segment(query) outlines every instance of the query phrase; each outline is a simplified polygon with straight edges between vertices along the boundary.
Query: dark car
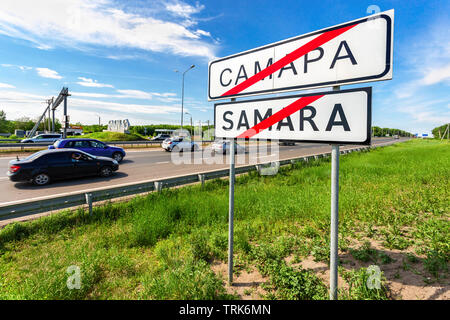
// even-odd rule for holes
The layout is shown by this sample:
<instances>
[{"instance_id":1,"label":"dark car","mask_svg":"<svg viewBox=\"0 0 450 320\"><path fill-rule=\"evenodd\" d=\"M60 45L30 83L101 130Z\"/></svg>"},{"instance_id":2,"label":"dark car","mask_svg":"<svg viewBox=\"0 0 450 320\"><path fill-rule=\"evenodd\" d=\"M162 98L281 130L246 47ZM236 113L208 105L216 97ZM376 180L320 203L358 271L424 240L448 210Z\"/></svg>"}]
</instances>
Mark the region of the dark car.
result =
<instances>
[{"instance_id":1,"label":"dark car","mask_svg":"<svg viewBox=\"0 0 450 320\"><path fill-rule=\"evenodd\" d=\"M56 141L53 145L49 146L48 149L54 149L71 148L80 150L92 155L112 158L120 163L126 155L124 149L117 147L110 146L100 141L93 139L61 139Z\"/></svg>"},{"instance_id":2,"label":"dark car","mask_svg":"<svg viewBox=\"0 0 450 320\"><path fill-rule=\"evenodd\" d=\"M114 171L118 170L119 165L117 161L106 157L93 156L77 149L61 149L57 150L45 150L37 152L21 160L11 160L9 163L9 170L7 174L11 181L30 181L37 185L45 185L54 180L79 177L95 175L99 175L103 177L107 177L112 175Z\"/></svg>"},{"instance_id":3,"label":"dark car","mask_svg":"<svg viewBox=\"0 0 450 320\"><path fill-rule=\"evenodd\" d=\"M289 140L279 140L279 145L284 146L294 146L296 142L297 141Z\"/></svg>"}]
</instances>

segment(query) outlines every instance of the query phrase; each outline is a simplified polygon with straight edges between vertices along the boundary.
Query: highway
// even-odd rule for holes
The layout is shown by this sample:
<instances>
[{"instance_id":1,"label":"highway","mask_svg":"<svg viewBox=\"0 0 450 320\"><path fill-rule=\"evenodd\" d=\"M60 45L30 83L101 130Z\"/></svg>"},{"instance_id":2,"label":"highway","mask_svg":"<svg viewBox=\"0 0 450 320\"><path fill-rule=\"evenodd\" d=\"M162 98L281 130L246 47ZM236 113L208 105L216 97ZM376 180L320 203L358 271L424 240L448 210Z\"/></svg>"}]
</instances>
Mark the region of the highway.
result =
<instances>
[{"instance_id":1,"label":"highway","mask_svg":"<svg viewBox=\"0 0 450 320\"><path fill-rule=\"evenodd\" d=\"M143 150L128 150L127 155L115 175L109 178L91 177L59 181L55 181L48 185L39 187L28 183L18 182L11 182L6 175L10 160L15 159L15 156L0 157L0 172L4 174L0 178L0 204L24 200L36 199L46 196L54 196L72 192L87 191L92 189L148 180L220 169L229 167L229 157L218 154L212 156L210 150L207 146L203 151L189 152L179 155L175 153L170 153L158 148ZM270 152L256 152L257 145L247 145L245 154L241 154L236 157L236 165L253 164L304 156L322 152L331 152L331 146L327 144L298 143L294 146L279 146L279 158L275 155L270 156ZM384 138L375 138L371 143L375 145L398 142L398 139ZM342 150L356 146L342 146Z\"/></svg>"}]
</instances>

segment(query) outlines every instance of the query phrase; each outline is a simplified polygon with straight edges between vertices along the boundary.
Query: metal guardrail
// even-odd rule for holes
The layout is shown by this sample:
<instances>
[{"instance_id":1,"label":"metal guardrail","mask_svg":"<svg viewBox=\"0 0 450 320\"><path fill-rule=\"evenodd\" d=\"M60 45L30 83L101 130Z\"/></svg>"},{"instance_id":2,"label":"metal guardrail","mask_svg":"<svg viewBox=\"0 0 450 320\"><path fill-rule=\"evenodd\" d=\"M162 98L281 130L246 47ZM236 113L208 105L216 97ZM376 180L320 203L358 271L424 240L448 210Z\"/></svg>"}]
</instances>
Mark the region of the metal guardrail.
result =
<instances>
[{"instance_id":1,"label":"metal guardrail","mask_svg":"<svg viewBox=\"0 0 450 320\"><path fill-rule=\"evenodd\" d=\"M143 182L126 184L114 187L108 187L86 192L72 193L69 195L64 195L37 200L26 201L12 204L0 205L0 218L14 215L28 215L51 211L59 210L71 207L79 206L88 204L91 211L92 209L92 202L95 202L155 191L161 191L162 189L200 182L203 184L207 180L225 177L229 175L229 169L221 169L217 170L204 172L180 176L151 180ZM302 161L307 161L315 159L330 157L330 152L324 152L305 156L281 160L277 161L281 166L291 164ZM264 165L268 165L275 162L272 161L253 165L240 166L235 169L236 174L240 174L258 170ZM345 150L341 150L341 154L345 154L357 151L363 151L375 148L378 146L372 146L368 147L359 147Z\"/></svg>"}]
</instances>

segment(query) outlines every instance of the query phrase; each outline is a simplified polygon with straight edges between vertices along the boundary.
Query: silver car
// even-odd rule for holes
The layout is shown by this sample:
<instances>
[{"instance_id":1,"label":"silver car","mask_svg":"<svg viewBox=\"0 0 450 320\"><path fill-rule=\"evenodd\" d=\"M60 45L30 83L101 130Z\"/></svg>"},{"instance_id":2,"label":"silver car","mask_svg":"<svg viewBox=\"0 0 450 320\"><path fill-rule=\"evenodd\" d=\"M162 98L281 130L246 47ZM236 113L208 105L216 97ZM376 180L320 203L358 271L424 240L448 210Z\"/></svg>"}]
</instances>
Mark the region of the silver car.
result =
<instances>
[{"instance_id":1,"label":"silver car","mask_svg":"<svg viewBox=\"0 0 450 320\"><path fill-rule=\"evenodd\" d=\"M39 143L48 142L52 143L56 141L57 140L62 138L62 135L60 134L42 134L29 138L28 138L21 140L21 143Z\"/></svg>"},{"instance_id":2,"label":"silver car","mask_svg":"<svg viewBox=\"0 0 450 320\"><path fill-rule=\"evenodd\" d=\"M188 151L195 151L199 150L199 146L196 142L192 141L188 138L184 137L173 137L167 139L162 142L161 147L165 150L169 152L175 151L179 152Z\"/></svg>"},{"instance_id":3,"label":"silver car","mask_svg":"<svg viewBox=\"0 0 450 320\"><path fill-rule=\"evenodd\" d=\"M231 145L229 140L216 140L211 146L212 150L216 153L220 153L225 154L230 152L229 150ZM246 148L236 143L235 144L235 154L238 153L244 153Z\"/></svg>"}]
</instances>

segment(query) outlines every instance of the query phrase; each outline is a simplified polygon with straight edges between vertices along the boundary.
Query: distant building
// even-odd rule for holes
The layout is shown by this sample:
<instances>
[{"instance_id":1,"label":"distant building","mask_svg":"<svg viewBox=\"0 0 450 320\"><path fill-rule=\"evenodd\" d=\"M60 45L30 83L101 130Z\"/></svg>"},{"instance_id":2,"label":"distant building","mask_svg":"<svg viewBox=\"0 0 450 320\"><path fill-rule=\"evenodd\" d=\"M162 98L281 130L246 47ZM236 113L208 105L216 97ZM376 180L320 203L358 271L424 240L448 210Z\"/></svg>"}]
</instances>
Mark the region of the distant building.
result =
<instances>
[{"instance_id":1,"label":"distant building","mask_svg":"<svg viewBox=\"0 0 450 320\"><path fill-rule=\"evenodd\" d=\"M82 135L83 133L83 127L81 126L74 125L70 125L67 129L67 135L69 136ZM65 131L63 130L65 129L61 129L61 132Z\"/></svg>"},{"instance_id":2,"label":"distant building","mask_svg":"<svg viewBox=\"0 0 450 320\"><path fill-rule=\"evenodd\" d=\"M21 138L24 137L25 137L25 130L17 129L14 131L14 135L16 135L16 136Z\"/></svg>"},{"instance_id":3,"label":"distant building","mask_svg":"<svg viewBox=\"0 0 450 320\"><path fill-rule=\"evenodd\" d=\"M124 119L126 120L111 120L108 122L108 126L107 130L103 130L106 131L123 133L130 133L129 131L130 127L130 123L128 119Z\"/></svg>"}]
</instances>

